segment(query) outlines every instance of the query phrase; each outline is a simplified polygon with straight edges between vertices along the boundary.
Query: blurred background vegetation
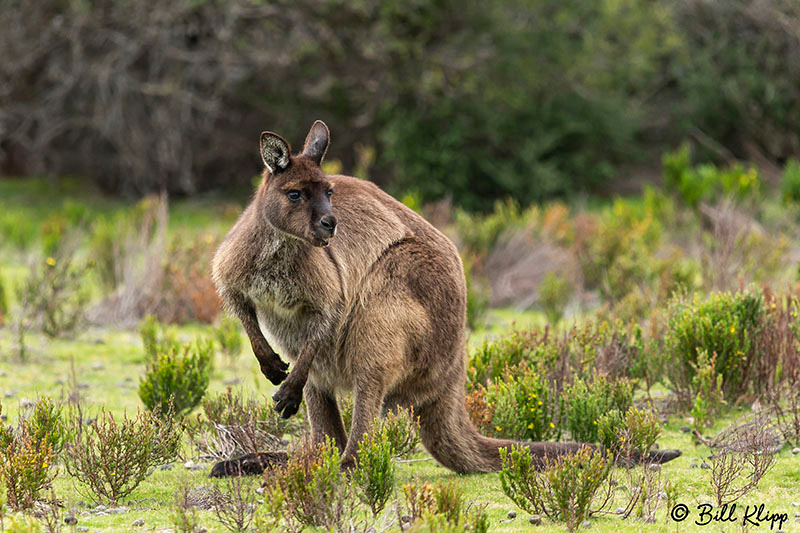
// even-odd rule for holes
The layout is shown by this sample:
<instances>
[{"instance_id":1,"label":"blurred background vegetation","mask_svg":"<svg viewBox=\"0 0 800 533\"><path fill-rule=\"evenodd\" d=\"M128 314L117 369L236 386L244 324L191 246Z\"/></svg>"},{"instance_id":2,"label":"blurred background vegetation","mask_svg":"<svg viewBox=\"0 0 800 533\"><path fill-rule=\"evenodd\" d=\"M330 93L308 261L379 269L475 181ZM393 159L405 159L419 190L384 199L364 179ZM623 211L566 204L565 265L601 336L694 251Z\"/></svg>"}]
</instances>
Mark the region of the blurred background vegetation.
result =
<instances>
[{"instance_id":1,"label":"blurred background vegetation","mask_svg":"<svg viewBox=\"0 0 800 533\"><path fill-rule=\"evenodd\" d=\"M261 167L256 148L258 132L270 128L298 144L315 118L326 120L333 132L328 169L370 178L395 195L411 194L421 204L446 198L468 211L491 211L494 201L511 196L522 205L551 198L636 191L661 176L661 154L688 139L698 162L730 163L740 160L756 162L766 182L777 182L784 164L800 155L800 5L794 0L562 0L513 0L490 2L439 0L294 0L290 1L198 0L123 2L116 0L9 0L0 5L0 175L76 175L95 181L104 191L134 197L163 190L182 196L218 189L249 191Z\"/></svg>"}]
</instances>

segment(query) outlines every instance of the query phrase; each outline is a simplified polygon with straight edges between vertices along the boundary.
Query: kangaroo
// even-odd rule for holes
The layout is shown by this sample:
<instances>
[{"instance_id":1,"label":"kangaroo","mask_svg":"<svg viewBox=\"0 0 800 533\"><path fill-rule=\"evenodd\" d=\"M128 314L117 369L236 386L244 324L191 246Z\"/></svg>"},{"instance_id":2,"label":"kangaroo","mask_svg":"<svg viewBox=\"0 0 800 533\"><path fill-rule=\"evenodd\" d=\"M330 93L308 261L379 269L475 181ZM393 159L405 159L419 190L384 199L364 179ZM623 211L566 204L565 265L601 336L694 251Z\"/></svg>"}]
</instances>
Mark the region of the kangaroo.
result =
<instances>
[{"instance_id":1,"label":"kangaroo","mask_svg":"<svg viewBox=\"0 0 800 533\"><path fill-rule=\"evenodd\" d=\"M520 443L530 448L539 464L546 457L572 452L585 445L580 443L518 442L484 437L471 423L465 407L466 359L466 295L464 271L455 245L425 219L368 181L341 175L326 175L320 166L329 144L329 128L317 120L307 135L302 152L292 156L289 143L276 133L262 132L260 140L261 156L266 167L253 199L215 253L212 268L213 278L224 305L241 320L263 374L275 385L282 383L274 397L276 410L285 418L296 413L304 396L313 443L331 437L342 454L343 469L353 466L359 442L372 420L396 406L412 407L419 417L421 443L442 466L459 473L490 472L501 469L499 449ZM257 473L276 462L286 461L283 453L249 455L214 465L212 477L240 472ZM353 419L347 435L337 404L336 393L353 391ZM677 452L659 452L651 459L662 463L681 454ZM287 376L288 367L278 353L295 363Z\"/></svg>"}]
</instances>

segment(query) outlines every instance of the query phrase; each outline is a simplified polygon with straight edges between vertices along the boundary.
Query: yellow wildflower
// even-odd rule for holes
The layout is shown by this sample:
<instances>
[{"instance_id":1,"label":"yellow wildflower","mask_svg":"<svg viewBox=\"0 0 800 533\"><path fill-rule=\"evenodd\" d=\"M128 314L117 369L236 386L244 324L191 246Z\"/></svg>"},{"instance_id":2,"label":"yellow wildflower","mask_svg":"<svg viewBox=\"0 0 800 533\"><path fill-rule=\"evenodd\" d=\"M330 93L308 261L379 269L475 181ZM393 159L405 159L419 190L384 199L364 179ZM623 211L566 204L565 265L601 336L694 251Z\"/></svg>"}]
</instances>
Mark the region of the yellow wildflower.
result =
<instances>
[{"instance_id":1,"label":"yellow wildflower","mask_svg":"<svg viewBox=\"0 0 800 533\"><path fill-rule=\"evenodd\" d=\"M50 266L51 267L55 266L56 262L55 258L51 257L48 257L46 260L46 264Z\"/></svg>"}]
</instances>

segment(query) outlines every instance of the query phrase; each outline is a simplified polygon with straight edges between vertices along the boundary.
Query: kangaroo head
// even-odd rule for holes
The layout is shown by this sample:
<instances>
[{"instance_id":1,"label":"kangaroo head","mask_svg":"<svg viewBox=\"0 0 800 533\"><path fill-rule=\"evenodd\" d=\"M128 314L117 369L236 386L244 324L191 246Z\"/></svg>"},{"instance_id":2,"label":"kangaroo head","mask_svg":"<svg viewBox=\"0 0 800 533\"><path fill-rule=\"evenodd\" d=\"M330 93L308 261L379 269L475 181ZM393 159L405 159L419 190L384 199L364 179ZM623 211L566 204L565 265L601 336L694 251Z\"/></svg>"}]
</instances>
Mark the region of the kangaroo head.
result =
<instances>
[{"instance_id":1,"label":"kangaroo head","mask_svg":"<svg viewBox=\"0 0 800 533\"><path fill-rule=\"evenodd\" d=\"M261 134L260 146L262 159L267 169L260 191L262 214L273 227L290 236L320 247L327 246L336 232L337 221L332 212L331 197L334 191L332 185L320 167L329 143L329 129L323 122L318 120L312 126L306 138L303 152L292 157L289 143L276 133L266 131Z\"/></svg>"}]
</instances>

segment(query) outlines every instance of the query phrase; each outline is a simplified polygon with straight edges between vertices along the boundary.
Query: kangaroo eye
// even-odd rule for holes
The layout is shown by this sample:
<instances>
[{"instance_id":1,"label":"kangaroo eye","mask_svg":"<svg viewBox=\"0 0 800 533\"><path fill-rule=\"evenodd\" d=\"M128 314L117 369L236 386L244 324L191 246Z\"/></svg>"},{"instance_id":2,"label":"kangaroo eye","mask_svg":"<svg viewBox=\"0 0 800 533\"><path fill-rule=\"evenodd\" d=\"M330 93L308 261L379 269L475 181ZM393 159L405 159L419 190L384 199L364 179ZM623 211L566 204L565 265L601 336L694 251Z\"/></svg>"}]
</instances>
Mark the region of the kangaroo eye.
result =
<instances>
[{"instance_id":1,"label":"kangaroo eye","mask_svg":"<svg viewBox=\"0 0 800 533\"><path fill-rule=\"evenodd\" d=\"M291 190L286 193L286 195L290 201L295 202L299 201L301 199L302 195L300 191L296 190Z\"/></svg>"},{"instance_id":2,"label":"kangaroo eye","mask_svg":"<svg viewBox=\"0 0 800 533\"><path fill-rule=\"evenodd\" d=\"M329 189L327 192L327 196L330 197L334 192L334 190L333 189Z\"/></svg>"}]
</instances>

